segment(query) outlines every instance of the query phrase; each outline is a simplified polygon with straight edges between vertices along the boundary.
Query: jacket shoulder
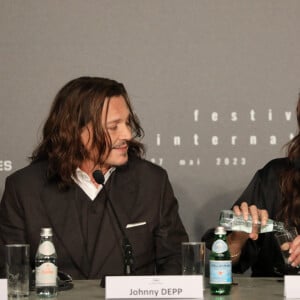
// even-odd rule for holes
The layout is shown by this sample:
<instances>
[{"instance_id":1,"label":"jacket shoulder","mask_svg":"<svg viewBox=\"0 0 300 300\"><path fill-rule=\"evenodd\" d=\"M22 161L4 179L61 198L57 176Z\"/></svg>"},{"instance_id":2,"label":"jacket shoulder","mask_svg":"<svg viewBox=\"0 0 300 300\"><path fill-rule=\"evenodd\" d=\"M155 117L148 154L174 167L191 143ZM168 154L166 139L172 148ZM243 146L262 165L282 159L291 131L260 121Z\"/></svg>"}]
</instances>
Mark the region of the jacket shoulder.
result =
<instances>
[{"instance_id":1,"label":"jacket shoulder","mask_svg":"<svg viewBox=\"0 0 300 300\"><path fill-rule=\"evenodd\" d=\"M263 172L273 172L282 171L282 170L287 168L290 167L290 162L288 158L286 157L282 158L277 158L270 161L262 168L258 171L265 173Z\"/></svg>"},{"instance_id":2,"label":"jacket shoulder","mask_svg":"<svg viewBox=\"0 0 300 300\"><path fill-rule=\"evenodd\" d=\"M27 181L31 183L32 184L33 177L35 179L37 183L46 179L47 162L45 161L40 161L42 162L38 162L32 163L25 167L15 171L15 172L8 176L6 180L10 182L11 181L16 183L21 182L25 185Z\"/></svg>"},{"instance_id":3,"label":"jacket shoulder","mask_svg":"<svg viewBox=\"0 0 300 300\"><path fill-rule=\"evenodd\" d=\"M160 166L153 163L145 159L139 158L135 158L130 160L129 165L134 168L138 171L145 172L152 174L156 174L162 176L167 174L166 170Z\"/></svg>"}]
</instances>

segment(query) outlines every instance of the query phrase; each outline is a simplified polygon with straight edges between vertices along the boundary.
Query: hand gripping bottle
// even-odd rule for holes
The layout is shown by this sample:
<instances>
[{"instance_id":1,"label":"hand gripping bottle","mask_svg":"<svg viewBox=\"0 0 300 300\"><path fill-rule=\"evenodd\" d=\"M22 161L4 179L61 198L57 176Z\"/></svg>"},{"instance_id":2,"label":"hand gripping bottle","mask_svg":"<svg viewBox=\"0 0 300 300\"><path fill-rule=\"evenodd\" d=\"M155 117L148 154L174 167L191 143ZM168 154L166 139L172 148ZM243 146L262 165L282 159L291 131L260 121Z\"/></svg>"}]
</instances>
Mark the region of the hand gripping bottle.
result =
<instances>
[{"instance_id":1,"label":"hand gripping bottle","mask_svg":"<svg viewBox=\"0 0 300 300\"><path fill-rule=\"evenodd\" d=\"M253 229L253 227L256 227L259 233L263 233L275 231L283 232L285 229L284 223L275 221L270 219L268 219L267 224L263 226L262 227L260 222L253 224L251 215L249 215L247 220L244 220L243 216L238 216L231 210L223 210L220 215L219 224L219 225L224 227L226 231L242 231L247 233L251 233Z\"/></svg>"}]
</instances>

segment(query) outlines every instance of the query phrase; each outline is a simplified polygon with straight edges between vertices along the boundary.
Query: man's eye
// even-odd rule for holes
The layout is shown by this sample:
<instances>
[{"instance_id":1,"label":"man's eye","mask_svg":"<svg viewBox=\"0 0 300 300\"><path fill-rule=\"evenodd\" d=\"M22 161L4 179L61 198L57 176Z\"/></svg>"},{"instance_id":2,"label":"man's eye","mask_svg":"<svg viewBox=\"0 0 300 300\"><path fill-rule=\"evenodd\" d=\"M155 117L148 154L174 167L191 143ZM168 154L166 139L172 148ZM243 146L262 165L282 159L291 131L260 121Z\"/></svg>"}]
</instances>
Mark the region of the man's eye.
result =
<instances>
[{"instance_id":1,"label":"man's eye","mask_svg":"<svg viewBox=\"0 0 300 300\"><path fill-rule=\"evenodd\" d=\"M113 127L108 127L108 130L113 130L111 131L117 130L117 126L111 126Z\"/></svg>"}]
</instances>

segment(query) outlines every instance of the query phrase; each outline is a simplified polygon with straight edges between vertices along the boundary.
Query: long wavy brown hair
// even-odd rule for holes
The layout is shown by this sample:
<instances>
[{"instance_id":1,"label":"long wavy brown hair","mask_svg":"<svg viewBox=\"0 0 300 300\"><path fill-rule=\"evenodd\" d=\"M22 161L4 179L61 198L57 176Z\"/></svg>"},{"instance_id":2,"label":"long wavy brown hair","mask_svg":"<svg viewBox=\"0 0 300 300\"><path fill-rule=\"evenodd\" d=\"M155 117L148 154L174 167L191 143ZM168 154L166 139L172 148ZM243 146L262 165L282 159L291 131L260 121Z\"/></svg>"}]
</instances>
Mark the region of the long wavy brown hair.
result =
<instances>
[{"instance_id":1,"label":"long wavy brown hair","mask_svg":"<svg viewBox=\"0 0 300 300\"><path fill-rule=\"evenodd\" d=\"M81 137L82 129L89 123L92 125L93 135L92 147L96 149L98 154L98 161L94 163L102 166L108 154L106 150L111 148L111 141L108 132L102 125L102 113L105 101L110 101L111 97L116 96L123 96L126 102L130 112L129 120L132 133L132 139L129 143L129 155L143 156L145 152L144 146L139 140L144 136L144 132L137 117L133 111L127 92L123 84L111 79L95 77L80 77L69 82L63 86L56 96L53 103L48 117L44 125L43 130L42 140L32 154L31 159L33 163L37 161L44 160L48 160L48 169L47 174L48 178L57 181L60 189L64 189L70 186L77 167L85 160L90 158L89 153L82 144ZM107 117L107 108L103 115Z\"/></svg>"},{"instance_id":2,"label":"long wavy brown hair","mask_svg":"<svg viewBox=\"0 0 300 300\"><path fill-rule=\"evenodd\" d=\"M290 142L286 144L287 156L289 160L289 164L287 168L282 172L281 177L280 186L283 198L279 211L278 215L278 219L279 219L290 225L296 226L299 233L300 227L300 93L296 109L296 113L298 126L298 133Z\"/></svg>"}]
</instances>

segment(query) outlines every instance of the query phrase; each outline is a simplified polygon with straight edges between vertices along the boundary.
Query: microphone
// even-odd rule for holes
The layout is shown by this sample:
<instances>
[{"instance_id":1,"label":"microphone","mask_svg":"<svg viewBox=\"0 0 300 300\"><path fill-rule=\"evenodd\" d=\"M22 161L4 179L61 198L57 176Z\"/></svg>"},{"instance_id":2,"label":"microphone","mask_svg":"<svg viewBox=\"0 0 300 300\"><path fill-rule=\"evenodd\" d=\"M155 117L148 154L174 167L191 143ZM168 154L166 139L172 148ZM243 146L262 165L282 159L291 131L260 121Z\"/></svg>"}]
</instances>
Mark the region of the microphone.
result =
<instances>
[{"instance_id":1,"label":"microphone","mask_svg":"<svg viewBox=\"0 0 300 300\"><path fill-rule=\"evenodd\" d=\"M123 250L123 259L124 271L124 275L130 275L134 274L133 265L134 261L133 256L133 251L132 246L122 226L119 218L114 207L110 198L106 190L104 183L105 179L103 173L99 170L95 170L92 175L94 179L97 183L102 185L104 193L111 208L115 219L123 238L123 242L122 246Z\"/></svg>"}]
</instances>

